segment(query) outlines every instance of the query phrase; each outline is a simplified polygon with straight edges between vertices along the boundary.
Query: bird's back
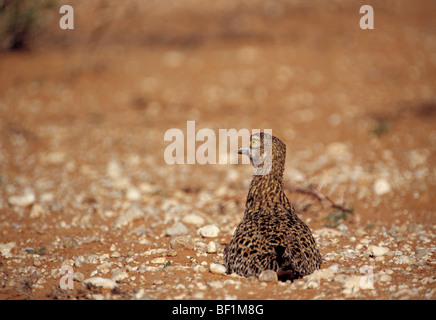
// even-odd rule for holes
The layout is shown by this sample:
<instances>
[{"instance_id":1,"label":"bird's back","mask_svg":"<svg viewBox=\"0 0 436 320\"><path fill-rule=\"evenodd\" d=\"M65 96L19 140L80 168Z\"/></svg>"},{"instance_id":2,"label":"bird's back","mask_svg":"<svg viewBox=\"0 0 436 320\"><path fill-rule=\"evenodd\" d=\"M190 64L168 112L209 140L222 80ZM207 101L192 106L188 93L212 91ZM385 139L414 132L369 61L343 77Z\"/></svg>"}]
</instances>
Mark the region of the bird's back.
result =
<instances>
[{"instance_id":1,"label":"bird's back","mask_svg":"<svg viewBox=\"0 0 436 320\"><path fill-rule=\"evenodd\" d=\"M292 278L303 276L311 273L320 267L321 261L321 257L315 243L310 230L304 222L300 220L292 210L287 210L279 203L274 207L244 214L244 218L238 226L231 241L226 247L224 253L228 274L233 272L245 276L257 276L264 270L273 270L277 272L285 271L290 273Z\"/></svg>"}]
</instances>

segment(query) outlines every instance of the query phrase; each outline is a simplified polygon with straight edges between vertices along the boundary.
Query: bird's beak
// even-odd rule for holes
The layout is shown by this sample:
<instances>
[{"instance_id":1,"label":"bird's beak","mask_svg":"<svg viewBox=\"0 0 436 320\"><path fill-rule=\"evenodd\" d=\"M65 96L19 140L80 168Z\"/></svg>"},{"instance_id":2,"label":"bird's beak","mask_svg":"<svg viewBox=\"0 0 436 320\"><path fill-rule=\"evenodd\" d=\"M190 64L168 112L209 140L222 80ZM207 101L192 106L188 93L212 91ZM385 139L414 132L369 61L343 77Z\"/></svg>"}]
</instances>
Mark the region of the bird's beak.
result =
<instances>
[{"instance_id":1,"label":"bird's beak","mask_svg":"<svg viewBox=\"0 0 436 320\"><path fill-rule=\"evenodd\" d=\"M250 155L250 148L248 147L243 147L237 150L238 155L239 154L244 154L248 156Z\"/></svg>"}]
</instances>

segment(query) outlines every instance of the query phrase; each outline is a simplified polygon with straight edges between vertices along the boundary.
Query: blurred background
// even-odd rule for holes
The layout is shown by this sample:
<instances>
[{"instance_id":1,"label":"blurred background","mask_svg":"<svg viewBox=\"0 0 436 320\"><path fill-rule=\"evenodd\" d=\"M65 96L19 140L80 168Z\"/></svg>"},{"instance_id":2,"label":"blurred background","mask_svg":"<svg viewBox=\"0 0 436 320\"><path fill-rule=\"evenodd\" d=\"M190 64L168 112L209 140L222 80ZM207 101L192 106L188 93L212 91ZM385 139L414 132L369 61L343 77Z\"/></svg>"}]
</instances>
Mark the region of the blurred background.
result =
<instances>
[{"instance_id":1,"label":"blurred background","mask_svg":"<svg viewBox=\"0 0 436 320\"><path fill-rule=\"evenodd\" d=\"M0 183L4 199L29 189L37 196L49 192L69 206L72 192L87 192L92 181L110 174L112 168L122 167L125 186L135 185L136 180L157 184L170 193L175 191L217 190L224 185L223 194L245 194L251 172L250 166L196 165L168 166L162 157L168 143L162 139L167 129L176 128L186 131L186 121L196 120L196 129L272 129L288 146L286 185L315 186L340 202L366 211L368 207L379 208L368 212L368 220L404 216L434 223L436 139L436 4L433 0L409 1L229 1L207 2L198 0L138 1L77 0L67 3L74 8L74 30L63 30L59 27L61 0L1 0L0 5L1 44L0 61ZM359 26L361 5L373 5L375 30L362 30Z\"/></svg>"},{"instance_id":2,"label":"blurred background","mask_svg":"<svg viewBox=\"0 0 436 320\"><path fill-rule=\"evenodd\" d=\"M59 291L59 265L74 262L77 282L95 274L111 277L109 270L123 272L122 297L162 299L345 298L342 289L352 275L361 278L362 267L375 266L377 290L367 290L357 298L431 298L434 293L434 263L436 215L436 0L352 0L232 0L212 1L190 0L72 0L0 0L0 299L92 298L78 282L76 295ZM170 143L163 140L166 131L175 127L186 133L187 121L195 121L195 131L208 127L218 135L218 129L269 129L288 146L284 187L300 218L313 230L325 261L324 268L334 264L339 277L327 285L305 286L258 285L257 281L225 280L224 285L211 287L222 277L206 271L210 262L222 264L222 251L242 217L252 172L249 164L168 165L163 154ZM220 234L213 238L216 248L211 255L204 251L209 240L199 237L199 227L213 224ZM66 3L74 8L74 30L61 30L59 9ZM374 30L360 29L360 7L371 4L374 11ZM173 237L180 234L195 240L195 247L171 250ZM388 246L389 255L373 259L367 245ZM387 268L391 275L379 280L380 273ZM198 283L207 290L197 294Z\"/></svg>"}]
</instances>

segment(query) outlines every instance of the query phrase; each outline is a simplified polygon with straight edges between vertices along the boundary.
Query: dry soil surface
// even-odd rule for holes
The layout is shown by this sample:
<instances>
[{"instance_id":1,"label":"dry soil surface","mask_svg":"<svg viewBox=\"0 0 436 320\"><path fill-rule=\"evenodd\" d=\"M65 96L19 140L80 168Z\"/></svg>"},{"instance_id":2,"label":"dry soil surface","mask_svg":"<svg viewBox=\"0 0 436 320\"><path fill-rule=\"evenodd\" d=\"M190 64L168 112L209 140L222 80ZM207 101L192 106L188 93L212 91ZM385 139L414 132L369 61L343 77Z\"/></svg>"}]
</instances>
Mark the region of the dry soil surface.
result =
<instances>
[{"instance_id":1,"label":"dry soil surface","mask_svg":"<svg viewBox=\"0 0 436 320\"><path fill-rule=\"evenodd\" d=\"M60 30L57 13L44 19L45 31L34 38L30 52L0 52L0 299L436 299L436 26L434 1L352 1L220 1L215 3L196 0L172 1L78 1L74 2L75 30ZM195 130L209 128L218 136L219 129L269 129L287 144L286 191L301 218L311 227L323 257L322 270L294 282L262 282L257 279L221 274L224 248L241 218L253 168L246 164L167 164L163 155L170 142L164 140L165 131L175 127L187 134L187 121L195 121ZM362 30L359 26L361 4L372 4L375 12L375 30ZM318 193L331 199L335 205L354 209L351 213L336 208L327 199L315 197Z\"/></svg>"}]
</instances>

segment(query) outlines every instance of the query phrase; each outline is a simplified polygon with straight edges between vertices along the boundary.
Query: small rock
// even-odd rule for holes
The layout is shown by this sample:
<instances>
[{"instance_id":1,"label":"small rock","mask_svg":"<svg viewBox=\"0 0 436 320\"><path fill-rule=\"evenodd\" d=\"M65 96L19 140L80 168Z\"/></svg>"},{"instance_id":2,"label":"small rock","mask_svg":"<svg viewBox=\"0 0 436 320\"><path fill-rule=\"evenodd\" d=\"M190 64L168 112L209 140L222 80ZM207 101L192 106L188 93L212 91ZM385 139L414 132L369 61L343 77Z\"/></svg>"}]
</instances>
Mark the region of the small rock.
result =
<instances>
[{"instance_id":1,"label":"small rock","mask_svg":"<svg viewBox=\"0 0 436 320\"><path fill-rule=\"evenodd\" d=\"M340 161L347 161L351 160L352 156L348 147L346 144L339 142L332 142L334 143L330 143L327 147L327 154L332 158L335 160Z\"/></svg>"},{"instance_id":2,"label":"small rock","mask_svg":"<svg viewBox=\"0 0 436 320\"><path fill-rule=\"evenodd\" d=\"M17 245L16 244L15 242L9 242L7 243L0 243L0 253L6 258L12 256L10 252L12 248L13 248Z\"/></svg>"},{"instance_id":3,"label":"small rock","mask_svg":"<svg viewBox=\"0 0 436 320\"><path fill-rule=\"evenodd\" d=\"M342 233L341 231L333 229L334 228L323 228L315 230L314 229L314 234L318 235L322 237L327 237L327 238L340 236Z\"/></svg>"},{"instance_id":4,"label":"small rock","mask_svg":"<svg viewBox=\"0 0 436 320\"><path fill-rule=\"evenodd\" d=\"M259 276L259 281L262 282L274 282L278 281L278 277L276 272L272 270L265 270L261 272Z\"/></svg>"},{"instance_id":5,"label":"small rock","mask_svg":"<svg viewBox=\"0 0 436 320\"><path fill-rule=\"evenodd\" d=\"M336 274L335 268L326 268L328 269L323 269L317 270L311 274L305 277L308 281L314 280L315 281L319 281L322 279L324 279L329 280L334 278L335 272Z\"/></svg>"},{"instance_id":6,"label":"small rock","mask_svg":"<svg viewBox=\"0 0 436 320\"><path fill-rule=\"evenodd\" d=\"M390 252L389 248L378 246L371 245L368 249L371 254L376 257L382 256Z\"/></svg>"},{"instance_id":7,"label":"small rock","mask_svg":"<svg viewBox=\"0 0 436 320\"><path fill-rule=\"evenodd\" d=\"M112 289L118 288L118 286L115 281L112 280L107 278L97 277L93 277L83 281L83 284L86 286L100 287L102 288L109 289L113 290Z\"/></svg>"},{"instance_id":8,"label":"small rock","mask_svg":"<svg viewBox=\"0 0 436 320\"><path fill-rule=\"evenodd\" d=\"M215 274L219 274L222 275L226 273L226 271L227 271L225 266L221 264L210 263L209 268L210 272Z\"/></svg>"},{"instance_id":9,"label":"small rock","mask_svg":"<svg viewBox=\"0 0 436 320\"><path fill-rule=\"evenodd\" d=\"M190 214L184 217L183 216L182 222L184 222L184 223L198 226L203 225L205 221L204 218L198 215L194 214Z\"/></svg>"},{"instance_id":10,"label":"small rock","mask_svg":"<svg viewBox=\"0 0 436 320\"><path fill-rule=\"evenodd\" d=\"M117 258L121 257L121 253L117 251L115 251L109 256L113 258Z\"/></svg>"},{"instance_id":11,"label":"small rock","mask_svg":"<svg viewBox=\"0 0 436 320\"><path fill-rule=\"evenodd\" d=\"M155 257L152 261L151 259L151 263L158 264L165 264L166 262L166 258L164 257L160 257L156 258Z\"/></svg>"},{"instance_id":12,"label":"small rock","mask_svg":"<svg viewBox=\"0 0 436 320\"><path fill-rule=\"evenodd\" d=\"M180 248L194 249L195 245L195 243L191 237L192 236L177 236L173 238L172 238L170 242L170 247L175 250L182 249Z\"/></svg>"},{"instance_id":13,"label":"small rock","mask_svg":"<svg viewBox=\"0 0 436 320\"><path fill-rule=\"evenodd\" d=\"M383 178L378 178L380 179L377 179L373 186L374 192L378 195L383 195L390 192L391 190L391 186L387 180Z\"/></svg>"},{"instance_id":14,"label":"small rock","mask_svg":"<svg viewBox=\"0 0 436 320\"><path fill-rule=\"evenodd\" d=\"M24 192L24 194L19 196L13 196L9 197L8 201L11 205L16 206L26 207L34 203L36 199L34 192L30 189L26 189Z\"/></svg>"},{"instance_id":15,"label":"small rock","mask_svg":"<svg viewBox=\"0 0 436 320\"><path fill-rule=\"evenodd\" d=\"M114 179L119 178L122 174L122 168L119 162L115 160L111 160L107 165L107 170L106 168L107 173L110 177Z\"/></svg>"},{"instance_id":16,"label":"small rock","mask_svg":"<svg viewBox=\"0 0 436 320\"><path fill-rule=\"evenodd\" d=\"M83 281L85 277L84 274L78 271L76 272L75 272L73 276L75 278L73 279L79 282Z\"/></svg>"},{"instance_id":17,"label":"small rock","mask_svg":"<svg viewBox=\"0 0 436 320\"><path fill-rule=\"evenodd\" d=\"M176 236L181 235L188 234L189 230L188 229L184 224L180 222L176 222L170 227L165 230L166 235L172 236Z\"/></svg>"},{"instance_id":18,"label":"small rock","mask_svg":"<svg viewBox=\"0 0 436 320\"><path fill-rule=\"evenodd\" d=\"M342 293L347 294L351 294L356 293L361 289L360 284L363 277L361 276L351 276L343 285L343 289Z\"/></svg>"},{"instance_id":19,"label":"small rock","mask_svg":"<svg viewBox=\"0 0 436 320\"><path fill-rule=\"evenodd\" d=\"M42 206L36 203L34 204L33 204L29 217L32 218L39 218L45 215L45 211Z\"/></svg>"},{"instance_id":20,"label":"small rock","mask_svg":"<svg viewBox=\"0 0 436 320\"><path fill-rule=\"evenodd\" d=\"M139 201L141 198L141 194L139 190L134 187L129 187L126 192L126 196L127 200L134 201Z\"/></svg>"},{"instance_id":21,"label":"small rock","mask_svg":"<svg viewBox=\"0 0 436 320\"><path fill-rule=\"evenodd\" d=\"M320 287L320 281L316 280L312 280L308 281L305 287L309 289L316 289Z\"/></svg>"},{"instance_id":22,"label":"small rock","mask_svg":"<svg viewBox=\"0 0 436 320\"><path fill-rule=\"evenodd\" d=\"M217 237L220 232L220 230L217 226L213 225L208 225L198 229L197 234L201 235L201 236L210 238L215 237Z\"/></svg>"},{"instance_id":23,"label":"small rock","mask_svg":"<svg viewBox=\"0 0 436 320\"><path fill-rule=\"evenodd\" d=\"M381 273L380 275L379 273L378 279L379 281L384 282L388 282L392 280L392 277L385 273Z\"/></svg>"},{"instance_id":24,"label":"small rock","mask_svg":"<svg viewBox=\"0 0 436 320\"><path fill-rule=\"evenodd\" d=\"M119 216L116 220L115 223L115 227L118 228L124 227L133 221L140 218L144 216L144 213L136 206L130 206L125 210L121 212Z\"/></svg>"},{"instance_id":25,"label":"small rock","mask_svg":"<svg viewBox=\"0 0 436 320\"><path fill-rule=\"evenodd\" d=\"M128 273L124 271L121 269L118 268L111 271L112 274L111 279L111 280L116 281L120 281L124 280L128 278Z\"/></svg>"},{"instance_id":26,"label":"small rock","mask_svg":"<svg viewBox=\"0 0 436 320\"><path fill-rule=\"evenodd\" d=\"M78 267L78 268L82 267L83 263L85 262L85 258L82 256L77 257L74 261L74 266Z\"/></svg>"},{"instance_id":27,"label":"small rock","mask_svg":"<svg viewBox=\"0 0 436 320\"><path fill-rule=\"evenodd\" d=\"M400 255L402 256L397 257L395 261L396 264L409 264L413 263L413 260L409 257L405 255Z\"/></svg>"},{"instance_id":28,"label":"small rock","mask_svg":"<svg viewBox=\"0 0 436 320\"><path fill-rule=\"evenodd\" d=\"M194 269L194 271L198 273L198 272L202 272L203 273L207 271L207 269L202 265L199 264L195 265L193 269Z\"/></svg>"},{"instance_id":29,"label":"small rock","mask_svg":"<svg viewBox=\"0 0 436 320\"><path fill-rule=\"evenodd\" d=\"M45 192L40 195L40 200L41 202L46 203L53 202L54 198L54 194L50 192Z\"/></svg>"},{"instance_id":30,"label":"small rock","mask_svg":"<svg viewBox=\"0 0 436 320\"><path fill-rule=\"evenodd\" d=\"M207 245L206 250L206 252L211 253L216 253L217 251L217 246L215 242L214 241L210 241Z\"/></svg>"},{"instance_id":31,"label":"small rock","mask_svg":"<svg viewBox=\"0 0 436 320\"><path fill-rule=\"evenodd\" d=\"M73 238L65 238L64 241L63 246L64 244L64 248L70 248L68 249L74 248L79 246L79 244L78 240L77 240Z\"/></svg>"}]
</instances>

